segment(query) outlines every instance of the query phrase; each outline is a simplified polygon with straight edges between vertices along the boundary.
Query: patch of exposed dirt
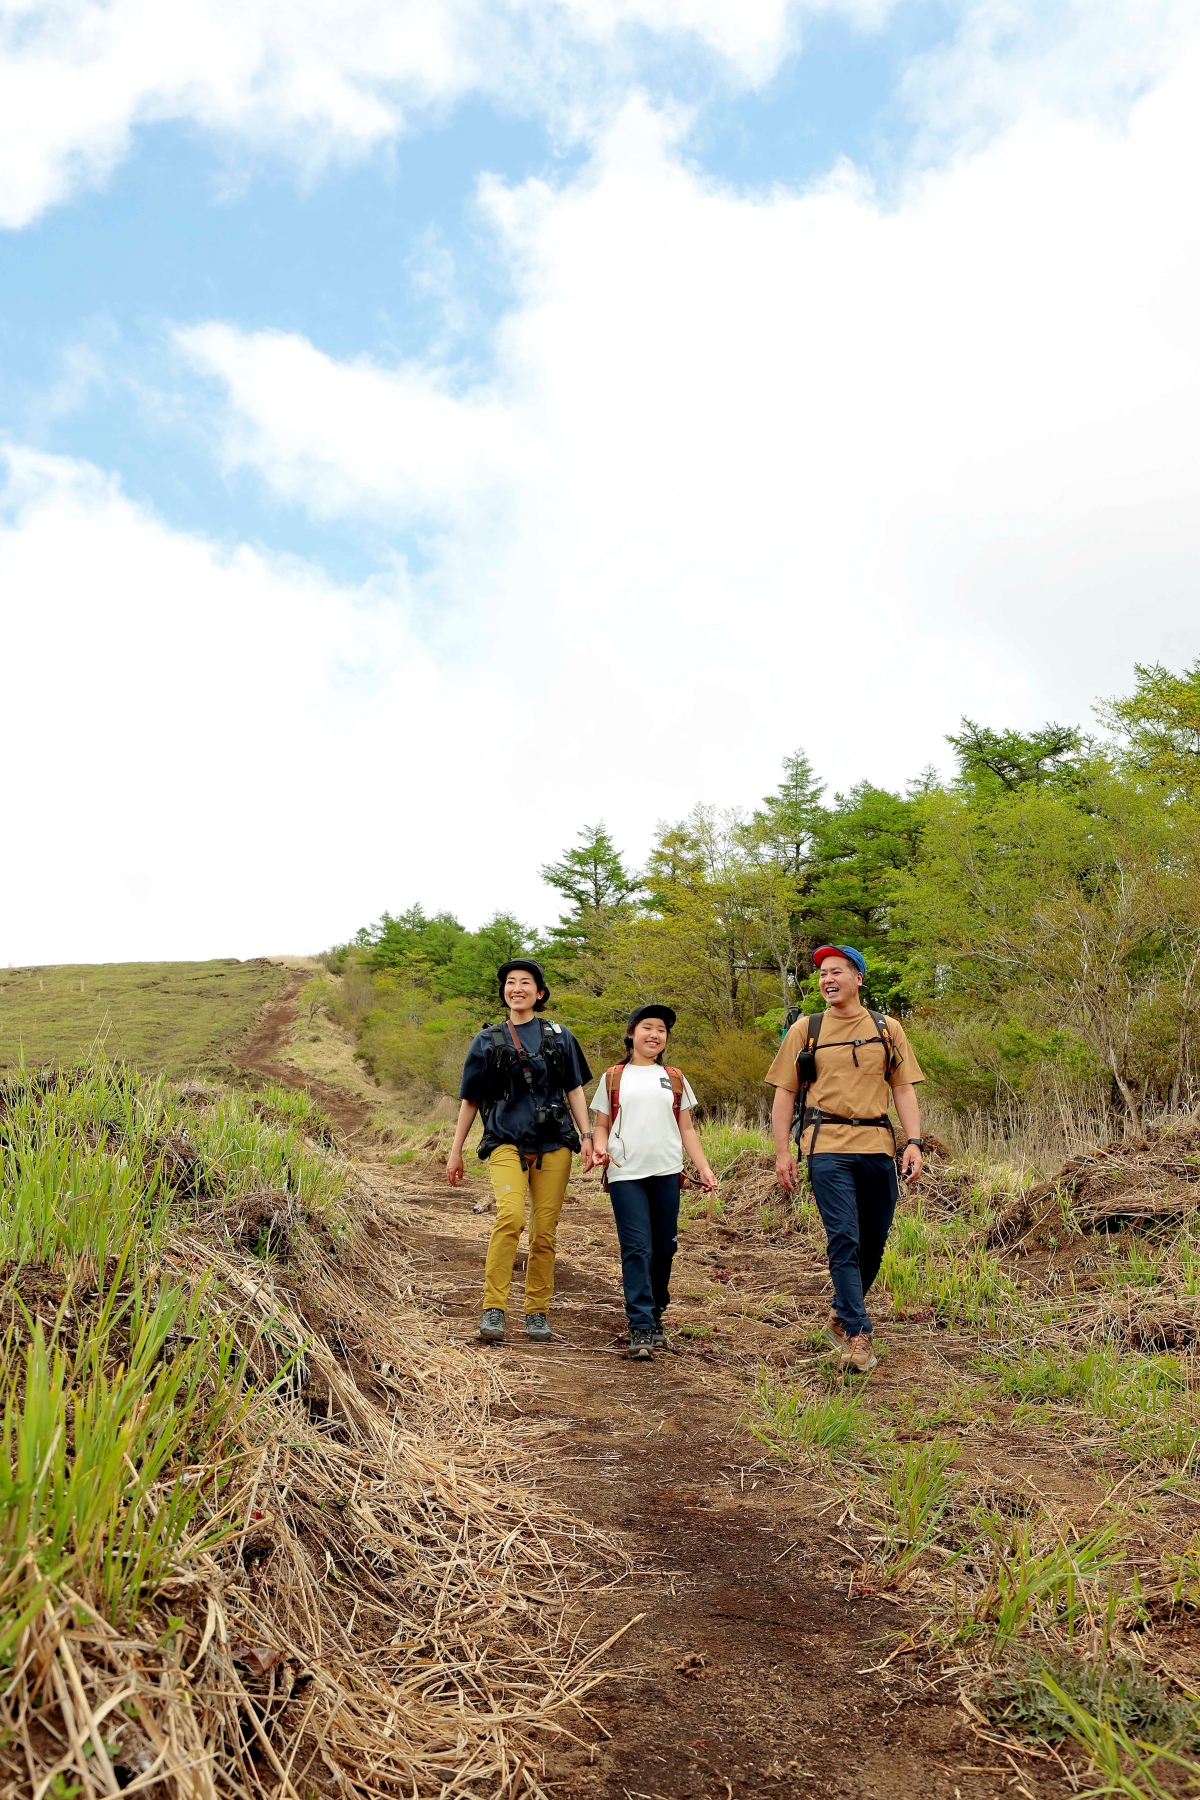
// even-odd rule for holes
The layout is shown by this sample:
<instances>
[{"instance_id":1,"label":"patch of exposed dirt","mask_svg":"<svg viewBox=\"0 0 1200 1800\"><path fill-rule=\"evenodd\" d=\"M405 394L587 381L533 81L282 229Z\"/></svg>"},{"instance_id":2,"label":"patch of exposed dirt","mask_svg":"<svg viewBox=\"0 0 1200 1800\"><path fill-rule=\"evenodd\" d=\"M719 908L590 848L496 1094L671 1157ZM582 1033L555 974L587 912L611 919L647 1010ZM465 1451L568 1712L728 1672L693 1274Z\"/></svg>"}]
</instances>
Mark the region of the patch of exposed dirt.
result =
<instances>
[{"instance_id":1,"label":"patch of exposed dirt","mask_svg":"<svg viewBox=\"0 0 1200 1800\"><path fill-rule=\"evenodd\" d=\"M801 1343L824 1310L824 1275L815 1268L790 1281L799 1239L758 1241L735 1225L696 1218L682 1237L675 1287L680 1294L719 1282L730 1313L744 1320L643 1365L625 1360L619 1274L610 1210L595 1181L576 1177L560 1225L553 1343L534 1347L524 1337L521 1307L522 1251L510 1300L508 1341L478 1353L499 1360L511 1388L525 1476L544 1484L575 1513L621 1535L640 1573L600 1598L583 1634L597 1644L641 1613L607 1659L619 1677L598 1687L591 1708L603 1734L596 1746L550 1749L542 1779L553 1800L711 1800L794 1793L958 1800L1008 1792L1015 1768L994 1745L984 1744L928 1656L888 1660L898 1629L920 1635L921 1618L884 1596L855 1592L859 1558L842 1544L827 1490L771 1458L741 1426L753 1369L771 1348L783 1364L806 1359ZM379 1210L423 1268L419 1295L459 1342L475 1342L489 1217L474 1212L486 1178L472 1170L465 1191L452 1193L435 1166L399 1170L374 1160L361 1165ZM1051 1460L1034 1444L1005 1465L981 1442L977 1459L998 1487L1019 1487L1032 1471L1048 1491L1099 1499L1100 1491L1055 1447ZM928 1352L896 1343L877 1380L900 1393ZM1069 1791L1059 1771L1022 1760L1020 1779L1040 1799ZM773 1325L743 1305L768 1277L797 1294L774 1295Z\"/></svg>"},{"instance_id":2,"label":"patch of exposed dirt","mask_svg":"<svg viewBox=\"0 0 1200 1800\"><path fill-rule=\"evenodd\" d=\"M359 1137L369 1122L370 1106L341 1087L321 1080L300 1069L288 1056L288 1044L299 1015L299 995L311 977L311 969L289 969L279 990L258 1012L249 1033L229 1050L230 1063L239 1073L277 1082L292 1089L306 1089L331 1119L347 1143Z\"/></svg>"},{"instance_id":3,"label":"patch of exposed dirt","mask_svg":"<svg viewBox=\"0 0 1200 1800\"><path fill-rule=\"evenodd\" d=\"M552 1800L730 1800L791 1793L920 1800L967 1800L1013 1792L1048 1800L1072 1791L1061 1767L1034 1752L1017 1756L979 1733L927 1639L918 1597L863 1592L861 1556L845 1541L829 1488L770 1456L743 1425L756 1368L803 1370L815 1360L815 1332L828 1310L828 1269L772 1202L772 1172L746 1166L725 1216L689 1219L673 1279L676 1351L643 1366L625 1360L619 1267L609 1205L593 1179L575 1177L562 1215L552 1344L529 1345L521 1327L522 1252L518 1257L505 1344L483 1348L476 1335L491 1207L485 1172L473 1165L463 1191L447 1188L433 1133L425 1162L389 1162L383 1147L362 1146L359 1165L383 1238L394 1235L397 1267L420 1270L402 1298L415 1298L450 1339L499 1365L511 1392L512 1466L588 1522L620 1535L639 1573L594 1597L594 1611L578 1625L585 1644L598 1645L628 1626L600 1666L615 1673L591 1697L593 1744L552 1743L536 1776ZM1094 1444L1037 1428L1012 1429L1012 1407L998 1403L947 1425L962 1439L961 1461L1001 1510L1023 1515L1038 1498L1087 1519L1126 1465L1097 1464ZM935 1403L970 1382L979 1337L924 1321L891 1319L881 1297L880 1366L871 1380L873 1399L894 1409ZM320 1091L283 1058L299 983L265 1009L241 1066ZM330 1323L324 1334L365 1385L373 1379ZM934 1171L930 1201L954 1210L964 1199ZM363 1107L342 1094L338 1116L363 1124Z\"/></svg>"}]
</instances>

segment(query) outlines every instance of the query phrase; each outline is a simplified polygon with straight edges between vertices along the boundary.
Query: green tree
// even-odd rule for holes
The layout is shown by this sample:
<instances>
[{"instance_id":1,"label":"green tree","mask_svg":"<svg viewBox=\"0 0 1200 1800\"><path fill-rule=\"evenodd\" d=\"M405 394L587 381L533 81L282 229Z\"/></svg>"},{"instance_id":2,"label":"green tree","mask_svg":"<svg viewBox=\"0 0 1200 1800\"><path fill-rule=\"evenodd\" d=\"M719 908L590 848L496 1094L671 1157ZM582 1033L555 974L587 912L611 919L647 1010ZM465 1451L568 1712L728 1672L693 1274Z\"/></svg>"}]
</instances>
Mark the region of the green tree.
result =
<instances>
[{"instance_id":1,"label":"green tree","mask_svg":"<svg viewBox=\"0 0 1200 1800\"><path fill-rule=\"evenodd\" d=\"M466 935L465 927L452 915L444 911L428 917L419 903L394 916L385 912L375 926L361 928L355 938L355 945L366 950L372 967L376 969L392 969L417 965L426 970L444 967L451 959L456 943Z\"/></svg>"},{"instance_id":2,"label":"green tree","mask_svg":"<svg viewBox=\"0 0 1200 1800\"><path fill-rule=\"evenodd\" d=\"M1132 771L1141 772L1170 791L1194 800L1200 800L1200 659L1178 676L1159 664L1135 665L1137 683L1134 693L1127 698L1110 700L1097 707L1098 716L1124 740L1124 762Z\"/></svg>"},{"instance_id":3,"label":"green tree","mask_svg":"<svg viewBox=\"0 0 1200 1800\"><path fill-rule=\"evenodd\" d=\"M567 849L559 861L542 867L541 877L570 903L551 931L549 947L556 961L597 994L603 992L605 981L605 956L613 927L632 912L635 897L641 889L641 879L627 870L603 822L580 830L576 845Z\"/></svg>"},{"instance_id":4,"label":"green tree","mask_svg":"<svg viewBox=\"0 0 1200 1800\"><path fill-rule=\"evenodd\" d=\"M788 878L769 865L758 864L745 850L746 820L737 812L697 806L685 821L661 826L647 866L648 897L644 911L629 916L611 940L615 992L625 999L665 999L712 1030L747 1029L764 1009L764 983L773 980L772 918L792 902Z\"/></svg>"},{"instance_id":5,"label":"green tree","mask_svg":"<svg viewBox=\"0 0 1200 1800\"><path fill-rule=\"evenodd\" d=\"M813 854L806 880L806 911L821 942L850 942L861 948L884 948L890 939L899 873L914 864L923 825L925 800L907 799L864 781L836 799L834 807L824 813L814 833Z\"/></svg>"},{"instance_id":6,"label":"green tree","mask_svg":"<svg viewBox=\"0 0 1200 1800\"><path fill-rule=\"evenodd\" d=\"M505 962L517 957L535 955L538 947L535 933L509 913L499 912L475 933L466 933L456 943L450 960L439 972L431 985L438 999L455 997L493 1002L497 996L496 970Z\"/></svg>"},{"instance_id":7,"label":"green tree","mask_svg":"<svg viewBox=\"0 0 1200 1800\"><path fill-rule=\"evenodd\" d=\"M1195 1078L1190 1033L1200 975L1200 813L1189 807L1170 811L1130 782L1108 773L1094 779L1083 803L1050 787L1027 784L985 807L957 793L928 801L919 863L901 885L902 921L925 963L927 992L941 1014L1015 1020L1036 1034L1070 1033L1108 1074L1130 1127L1136 1131L1146 1104L1178 1099L1184 1082Z\"/></svg>"},{"instance_id":8,"label":"green tree","mask_svg":"<svg viewBox=\"0 0 1200 1800\"><path fill-rule=\"evenodd\" d=\"M783 760L784 777L774 794L764 797L762 807L754 812L744 834L746 843L761 857L765 853L783 872L799 877L811 860L814 837L825 816L820 802L824 787L817 780L808 757L799 749Z\"/></svg>"},{"instance_id":9,"label":"green tree","mask_svg":"<svg viewBox=\"0 0 1200 1800\"><path fill-rule=\"evenodd\" d=\"M1051 723L1037 731L1025 734L1014 730L997 731L963 717L959 732L946 737L958 757L960 787L974 799L991 801L1028 785L1074 786L1077 782L1085 762L1085 742L1079 729Z\"/></svg>"}]
</instances>

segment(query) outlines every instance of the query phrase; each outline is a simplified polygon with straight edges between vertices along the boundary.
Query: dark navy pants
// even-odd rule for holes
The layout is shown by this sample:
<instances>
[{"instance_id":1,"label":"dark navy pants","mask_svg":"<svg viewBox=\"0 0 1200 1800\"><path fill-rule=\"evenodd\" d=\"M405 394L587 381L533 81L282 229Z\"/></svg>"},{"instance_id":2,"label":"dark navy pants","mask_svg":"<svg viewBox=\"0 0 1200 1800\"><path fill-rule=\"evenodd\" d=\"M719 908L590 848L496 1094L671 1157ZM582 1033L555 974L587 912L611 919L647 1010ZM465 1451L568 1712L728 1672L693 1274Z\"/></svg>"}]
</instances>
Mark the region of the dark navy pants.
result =
<instances>
[{"instance_id":1,"label":"dark navy pants","mask_svg":"<svg viewBox=\"0 0 1200 1800\"><path fill-rule=\"evenodd\" d=\"M834 1291L834 1311L850 1336L871 1332L872 1324L863 1302L878 1273L897 1201L898 1181L894 1158L885 1154L818 1153L809 1161L813 1194L826 1231L829 1267Z\"/></svg>"},{"instance_id":2,"label":"dark navy pants","mask_svg":"<svg viewBox=\"0 0 1200 1800\"><path fill-rule=\"evenodd\" d=\"M669 1300L669 1279L676 1249L681 1177L679 1173L635 1180L610 1182L609 1189L621 1252L623 1285L627 1318L631 1330L652 1331L657 1328Z\"/></svg>"}]
</instances>

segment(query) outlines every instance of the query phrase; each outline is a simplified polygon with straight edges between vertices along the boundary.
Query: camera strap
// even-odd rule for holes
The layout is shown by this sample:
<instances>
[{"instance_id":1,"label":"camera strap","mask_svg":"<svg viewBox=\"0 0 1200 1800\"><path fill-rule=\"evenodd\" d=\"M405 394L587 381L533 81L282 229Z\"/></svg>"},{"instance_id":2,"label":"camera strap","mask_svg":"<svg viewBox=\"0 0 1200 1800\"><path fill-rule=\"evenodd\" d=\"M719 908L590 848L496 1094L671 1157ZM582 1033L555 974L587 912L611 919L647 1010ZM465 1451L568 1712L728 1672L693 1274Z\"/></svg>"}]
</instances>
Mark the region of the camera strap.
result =
<instances>
[{"instance_id":1,"label":"camera strap","mask_svg":"<svg viewBox=\"0 0 1200 1800\"><path fill-rule=\"evenodd\" d=\"M535 1096L534 1076L529 1056L510 1018L507 1024L523 1078L531 1099Z\"/></svg>"}]
</instances>

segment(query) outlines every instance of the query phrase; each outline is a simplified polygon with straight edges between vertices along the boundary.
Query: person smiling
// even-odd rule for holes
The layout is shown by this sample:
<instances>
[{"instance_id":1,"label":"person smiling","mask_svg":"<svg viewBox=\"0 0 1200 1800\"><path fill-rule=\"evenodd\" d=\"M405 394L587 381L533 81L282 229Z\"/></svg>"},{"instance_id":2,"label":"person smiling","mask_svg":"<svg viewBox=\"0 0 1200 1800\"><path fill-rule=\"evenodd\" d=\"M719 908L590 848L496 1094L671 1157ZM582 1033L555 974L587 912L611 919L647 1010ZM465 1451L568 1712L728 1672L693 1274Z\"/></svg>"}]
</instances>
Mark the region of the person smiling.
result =
<instances>
[{"instance_id":1,"label":"person smiling","mask_svg":"<svg viewBox=\"0 0 1200 1800\"><path fill-rule=\"evenodd\" d=\"M505 1025L486 1025L474 1038L464 1061L457 1126L446 1174L452 1187L464 1181L463 1145L478 1113L484 1111L484 1130L477 1154L488 1163L497 1210L487 1254L480 1336L487 1340L502 1340L514 1262L529 1203L529 1248L524 1297L527 1337L536 1342L550 1340L549 1306L553 1297L557 1224L571 1172L573 1152L584 1146L583 1167L590 1167L592 1139L584 1089L592 1074L574 1036L565 1028L541 1017L550 994L540 964L518 957L497 970L498 995L507 1008Z\"/></svg>"},{"instance_id":2,"label":"person smiling","mask_svg":"<svg viewBox=\"0 0 1200 1800\"><path fill-rule=\"evenodd\" d=\"M798 1168L790 1140L799 1096L799 1147L806 1155L813 1194L825 1228L834 1299L828 1327L841 1351L841 1366L849 1373L866 1374L877 1365L865 1297L877 1276L898 1197L894 1136L887 1110L891 1098L907 1139L901 1162L906 1183L919 1177L923 1165L920 1114L914 1085L924 1077L898 1020L863 1008L860 997L866 962L854 947L825 945L813 953L826 1012L798 1019L787 1033L765 1079L775 1088L772 1119L778 1181L789 1194L797 1188Z\"/></svg>"},{"instance_id":3,"label":"person smiling","mask_svg":"<svg viewBox=\"0 0 1200 1800\"><path fill-rule=\"evenodd\" d=\"M654 1349L667 1347L662 1318L670 1299L669 1282L676 1247L682 1173L685 1149L706 1192L719 1185L704 1154L692 1117L696 1097L680 1071L663 1065L663 1054L677 1015L669 1006L646 1005L632 1013L627 1024L625 1058L606 1071L590 1102L597 1117L592 1161L605 1169L621 1252L623 1285L630 1336L629 1358L641 1361L652 1360Z\"/></svg>"}]
</instances>

